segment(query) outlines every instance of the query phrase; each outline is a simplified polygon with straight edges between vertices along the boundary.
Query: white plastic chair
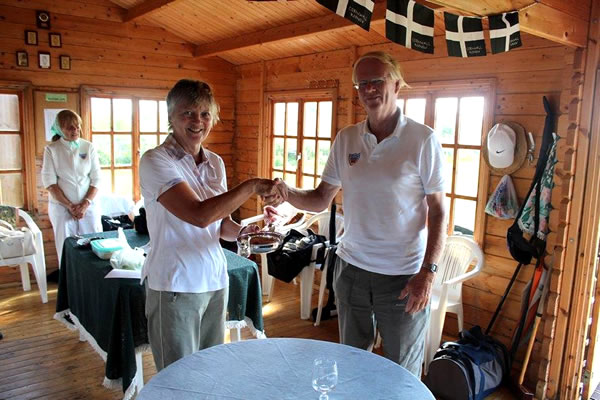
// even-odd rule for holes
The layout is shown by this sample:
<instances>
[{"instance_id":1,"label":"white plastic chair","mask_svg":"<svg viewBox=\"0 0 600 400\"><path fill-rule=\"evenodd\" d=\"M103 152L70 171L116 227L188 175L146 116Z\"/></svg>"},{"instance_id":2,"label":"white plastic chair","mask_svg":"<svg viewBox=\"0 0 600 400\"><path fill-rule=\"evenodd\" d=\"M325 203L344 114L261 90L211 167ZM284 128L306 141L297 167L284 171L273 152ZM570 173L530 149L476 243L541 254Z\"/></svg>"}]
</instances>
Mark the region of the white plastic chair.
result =
<instances>
[{"instance_id":1,"label":"white plastic chair","mask_svg":"<svg viewBox=\"0 0 600 400\"><path fill-rule=\"evenodd\" d=\"M470 236L453 235L447 238L445 246L432 287L430 325L429 329L426 335L424 364L424 371L427 375L429 365L440 345L446 312L451 312L457 314L459 332L463 329L462 283L480 273L485 264L483 253L477 244ZM468 268L475 262L474 267L467 272Z\"/></svg>"},{"instance_id":2,"label":"white plastic chair","mask_svg":"<svg viewBox=\"0 0 600 400\"><path fill-rule=\"evenodd\" d=\"M316 262L312 261L307 267L303 268L298 277L300 284L300 309L301 319L310 319L312 299L312 290L315 270L317 267ZM314 228L315 233L322 235L329 239L329 225L330 211L325 211L315 215L306 221L301 221L295 224L285 225L276 230L285 235L292 228L300 231L304 231L309 228ZM261 274L263 294L267 294L267 301L271 301L274 287L272 276L268 275L268 264L266 254L261 254L262 273ZM343 215L336 214L336 230L337 238L343 231ZM241 225L245 225L263 220L262 215L258 215L241 221ZM311 256L311 260L315 260L319 250L323 245L328 246L328 241L324 244L318 244L313 247ZM325 289L325 275L321 280L321 286L319 292L319 307L321 309L323 293Z\"/></svg>"},{"instance_id":3,"label":"white plastic chair","mask_svg":"<svg viewBox=\"0 0 600 400\"><path fill-rule=\"evenodd\" d=\"M0 258L0 266L10 266L19 265L20 269L22 283L24 291L30 291L31 287L29 273L27 263L31 264L43 303L47 303L48 300L47 293L46 268L42 234L37 225L27 213L21 209L17 209L19 217L23 219L33 234L36 252L33 254L20 257L4 258Z\"/></svg>"},{"instance_id":4,"label":"white plastic chair","mask_svg":"<svg viewBox=\"0 0 600 400\"><path fill-rule=\"evenodd\" d=\"M101 194L97 196L96 200L100 206L101 214L107 216L112 217L116 217L122 215L133 215L135 205L132 199L125 196L113 194Z\"/></svg>"},{"instance_id":5,"label":"white plastic chair","mask_svg":"<svg viewBox=\"0 0 600 400\"><path fill-rule=\"evenodd\" d=\"M312 284L314 280L314 275L316 267L316 263L314 261L310 263L308 268L304 268L300 273L301 293L301 318L306 319L310 318L312 298ZM314 216L306 222L306 228L309 228L316 224L318 228L316 233L324 236L328 239L324 246L329 246L329 231L330 211L324 211ZM328 267L327 252L326 253L326 260L323 264L321 272L321 278L319 288L319 293L317 307L317 315L315 319L315 326L319 325L321 321L324 292L326 288L326 279ZM344 230L344 220L342 215L336 213L336 240L339 241ZM315 259L320 246L314 246L311 260Z\"/></svg>"}]
</instances>

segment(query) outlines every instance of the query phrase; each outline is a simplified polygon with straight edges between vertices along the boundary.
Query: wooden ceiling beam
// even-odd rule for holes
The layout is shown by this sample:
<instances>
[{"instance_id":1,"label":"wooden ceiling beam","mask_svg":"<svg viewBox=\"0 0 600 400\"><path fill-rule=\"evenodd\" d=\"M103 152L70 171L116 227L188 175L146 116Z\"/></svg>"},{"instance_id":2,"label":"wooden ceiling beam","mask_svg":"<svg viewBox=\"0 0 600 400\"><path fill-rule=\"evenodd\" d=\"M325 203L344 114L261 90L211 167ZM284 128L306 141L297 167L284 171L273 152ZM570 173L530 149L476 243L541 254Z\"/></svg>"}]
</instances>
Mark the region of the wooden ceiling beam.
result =
<instances>
[{"instance_id":1,"label":"wooden ceiling beam","mask_svg":"<svg viewBox=\"0 0 600 400\"><path fill-rule=\"evenodd\" d=\"M241 49L268 43L303 37L317 34L322 32L334 30L346 30L353 29L357 27L354 23L333 13L323 16L299 22L276 27L236 37L221 40L196 46L194 53L195 57L203 57L215 55L228 51ZM376 3L371 20L371 23L385 20L385 3Z\"/></svg>"},{"instance_id":2,"label":"wooden ceiling beam","mask_svg":"<svg viewBox=\"0 0 600 400\"><path fill-rule=\"evenodd\" d=\"M168 5L177 1L178 0L147 0L127 10L124 22L128 22L147 15L160 9Z\"/></svg>"},{"instance_id":3,"label":"wooden ceiling beam","mask_svg":"<svg viewBox=\"0 0 600 400\"><path fill-rule=\"evenodd\" d=\"M443 6L449 9L473 15L484 16L496 13L506 12L523 8L519 13L519 20L521 31L566 45L577 47L585 47L587 40L588 19L582 19L580 10L581 6L572 3L573 10L565 9L567 1L559 4L549 0L535 0L535 4L530 0L482 0L478 1L466 0L428 0L429 2ZM589 0L580 0L580 2L591 4Z\"/></svg>"}]
</instances>

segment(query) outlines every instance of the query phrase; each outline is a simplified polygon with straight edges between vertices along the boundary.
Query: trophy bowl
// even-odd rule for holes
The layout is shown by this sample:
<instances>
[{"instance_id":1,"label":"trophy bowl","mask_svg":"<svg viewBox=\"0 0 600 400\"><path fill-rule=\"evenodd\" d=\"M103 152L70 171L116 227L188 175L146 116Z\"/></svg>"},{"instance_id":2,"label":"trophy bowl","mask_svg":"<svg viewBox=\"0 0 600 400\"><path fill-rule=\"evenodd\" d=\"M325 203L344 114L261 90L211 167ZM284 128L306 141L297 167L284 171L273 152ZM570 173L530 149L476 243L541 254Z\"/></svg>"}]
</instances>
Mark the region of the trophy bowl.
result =
<instances>
[{"instance_id":1,"label":"trophy bowl","mask_svg":"<svg viewBox=\"0 0 600 400\"><path fill-rule=\"evenodd\" d=\"M237 243L240 255L247 256L251 254L265 254L277 250L283 241L283 235L277 232L259 231L240 235L237 239Z\"/></svg>"}]
</instances>

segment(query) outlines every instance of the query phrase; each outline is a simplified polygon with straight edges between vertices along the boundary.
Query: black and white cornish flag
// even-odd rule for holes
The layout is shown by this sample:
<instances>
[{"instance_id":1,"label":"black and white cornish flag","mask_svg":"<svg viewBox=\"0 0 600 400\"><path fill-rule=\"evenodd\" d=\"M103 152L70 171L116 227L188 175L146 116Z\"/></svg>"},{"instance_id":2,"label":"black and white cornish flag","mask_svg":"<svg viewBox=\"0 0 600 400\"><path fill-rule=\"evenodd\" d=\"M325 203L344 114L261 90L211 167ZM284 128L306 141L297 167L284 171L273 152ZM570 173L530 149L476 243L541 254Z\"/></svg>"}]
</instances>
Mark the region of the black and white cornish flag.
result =
<instances>
[{"instance_id":1,"label":"black and white cornish flag","mask_svg":"<svg viewBox=\"0 0 600 400\"><path fill-rule=\"evenodd\" d=\"M330 10L360 26L362 28L369 31L371 18L374 6L374 2L371 0L317 0L317 2Z\"/></svg>"},{"instance_id":2,"label":"black and white cornish flag","mask_svg":"<svg viewBox=\"0 0 600 400\"><path fill-rule=\"evenodd\" d=\"M448 56L463 57L486 56L486 51L482 21L482 19L477 17L466 17L444 12L444 15Z\"/></svg>"},{"instance_id":3,"label":"black and white cornish flag","mask_svg":"<svg viewBox=\"0 0 600 400\"><path fill-rule=\"evenodd\" d=\"M512 12L504 13L487 17L489 20L489 28L492 53L495 54L508 51L515 48L523 46L522 45L520 34L519 16L517 10Z\"/></svg>"},{"instance_id":4,"label":"black and white cornish flag","mask_svg":"<svg viewBox=\"0 0 600 400\"><path fill-rule=\"evenodd\" d=\"M386 23L386 37L394 42L418 51L432 54L434 49L434 14L433 10L425 6L418 4L411 0L387 0Z\"/></svg>"}]
</instances>

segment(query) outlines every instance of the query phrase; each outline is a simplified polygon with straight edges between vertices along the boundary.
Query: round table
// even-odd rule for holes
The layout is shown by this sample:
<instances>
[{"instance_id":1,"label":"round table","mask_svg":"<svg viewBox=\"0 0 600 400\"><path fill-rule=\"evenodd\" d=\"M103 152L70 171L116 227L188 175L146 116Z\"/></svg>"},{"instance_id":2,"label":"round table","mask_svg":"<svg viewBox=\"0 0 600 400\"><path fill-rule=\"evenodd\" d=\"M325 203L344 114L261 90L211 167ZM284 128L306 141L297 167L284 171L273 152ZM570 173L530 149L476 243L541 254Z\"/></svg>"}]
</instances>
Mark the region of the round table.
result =
<instances>
[{"instance_id":1,"label":"round table","mask_svg":"<svg viewBox=\"0 0 600 400\"><path fill-rule=\"evenodd\" d=\"M381 356L349 346L317 340L280 338L276 339L248 340L216 346L197 352L178 361L154 376L138 395L137 400L196 399L221 399L234 400L273 399L279 400L318 399L318 395L311 385L312 364L315 358L324 357L335 359L338 365L338 384L329 396L331 400L368 399L388 399L433 400L434 396L423 383L401 366Z\"/></svg>"}]
</instances>

